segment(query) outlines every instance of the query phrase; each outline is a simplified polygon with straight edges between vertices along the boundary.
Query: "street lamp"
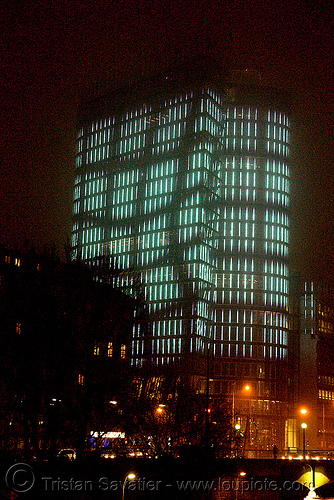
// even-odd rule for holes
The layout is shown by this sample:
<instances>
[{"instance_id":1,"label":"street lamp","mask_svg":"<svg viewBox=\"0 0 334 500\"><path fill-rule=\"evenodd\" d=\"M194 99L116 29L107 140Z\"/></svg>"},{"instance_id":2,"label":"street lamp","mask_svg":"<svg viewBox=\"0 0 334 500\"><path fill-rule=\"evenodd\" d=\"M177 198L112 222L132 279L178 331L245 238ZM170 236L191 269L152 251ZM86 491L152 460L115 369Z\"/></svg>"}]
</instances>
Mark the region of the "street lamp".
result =
<instances>
[{"instance_id":1,"label":"street lamp","mask_svg":"<svg viewBox=\"0 0 334 500\"><path fill-rule=\"evenodd\" d=\"M125 486L128 480L129 481L134 480L136 477L137 476L133 473L128 473L125 478L123 483L122 494L122 500L124 500L125 490Z\"/></svg>"},{"instance_id":2,"label":"street lamp","mask_svg":"<svg viewBox=\"0 0 334 500\"><path fill-rule=\"evenodd\" d=\"M237 473L236 484L236 494L235 496L236 500L238 499L239 482L239 477L243 477L246 476L246 472L245 472L241 471L243 472L239 472Z\"/></svg>"},{"instance_id":3,"label":"street lamp","mask_svg":"<svg viewBox=\"0 0 334 500\"><path fill-rule=\"evenodd\" d=\"M252 387L248 384L246 384L243 389L244 397L247 395L248 396L247 400L248 404L247 405L248 407L246 425L245 429L244 444L244 457L246 453L246 449L248 449L248 454L252 449L251 445L252 441L251 435L252 437L251 429L252 417L251 419L252 410L251 403ZM248 447L247 445L248 442Z\"/></svg>"},{"instance_id":4,"label":"street lamp","mask_svg":"<svg viewBox=\"0 0 334 500\"><path fill-rule=\"evenodd\" d=\"M166 405L164 404L159 404L156 408L156 412L160 414L162 414L166 409Z\"/></svg>"},{"instance_id":5,"label":"street lamp","mask_svg":"<svg viewBox=\"0 0 334 500\"><path fill-rule=\"evenodd\" d=\"M314 498L318 498L318 497L314 491L315 487L315 466L313 466L309 464L304 464L309 467L311 471L311 480L309 483L309 493L305 499L306 500L312 499Z\"/></svg>"},{"instance_id":6,"label":"street lamp","mask_svg":"<svg viewBox=\"0 0 334 500\"><path fill-rule=\"evenodd\" d=\"M251 409L251 402L249 397L252 393L252 387L249 383L238 387L238 391L236 391L237 381L238 380L234 380L232 386L232 428L234 427L235 430L238 430L237 426L238 422L235 426L236 414L236 396L237 394L240 400L247 399L248 401L248 409L246 421L246 428L244 436L244 451L245 451L247 435L249 432L250 419ZM240 430L240 424L239 427Z\"/></svg>"},{"instance_id":7,"label":"street lamp","mask_svg":"<svg viewBox=\"0 0 334 500\"><path fill-rule=\"evenodd\" d=\"M236 432L235 433L235 442L236 448L235 452L236 456L235 458L238 458L239 452L239 441L240 437L239 435L241 427L239 423L238 423L236 424L235 424L234 428Z\"/></svg>"},{"instance_id":8,"label":"street lamp","mask_svg":"<svg viewBox=\"0 0 334 500\"><path fill-rule=\"evenodd\" d=\"M236 385L237 381L235 380L233 381L232 390L232 422L234 425L235 409L236 389ZM251 391L251 386L248 384L246 384L240 391L240 393L244 392L247 393Z\"/></svg>"},{"instance_id":9,"label":"street lamp","mask_svg":"<svg viewBox=\"0 0 334 500\"><path fill-rule=\"evenodd\" d=\"M305 460L306 456L306 440L305 438L307 425L306 423L302 423L301 426L302 430L303 446L303 460Z\"/></svg>"}]
</instances>

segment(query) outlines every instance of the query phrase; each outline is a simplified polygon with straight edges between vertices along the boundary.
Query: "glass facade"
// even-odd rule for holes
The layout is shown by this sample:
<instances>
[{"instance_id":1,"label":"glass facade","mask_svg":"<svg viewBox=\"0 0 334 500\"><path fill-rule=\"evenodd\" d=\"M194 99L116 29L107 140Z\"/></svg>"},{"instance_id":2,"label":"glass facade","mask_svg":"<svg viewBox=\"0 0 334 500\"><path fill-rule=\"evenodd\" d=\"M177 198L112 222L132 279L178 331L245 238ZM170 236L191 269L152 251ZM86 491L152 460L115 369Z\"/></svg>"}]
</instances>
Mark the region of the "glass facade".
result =
<instances>
[{"instance_id":1,"label":"glass facade","mask_svg":"<svg viewBox=\"0 0 334 500\"><path fill-rule=\"evenodd\" d=\"M204 85L148 99L138 99L136 104L125 104L98 118L86 118L78 131L74 196L73 250L84 260L90 261L98 256L109 253L121 269L135 271L143 286L151 320L149 355L157 365L167 364L189 353L205 353L209 344L214 355L231 361L244 360L262 362L286 359L288 343L288 304L289 282L288 268L289 240L289 166L290 124L288 114L269 103L240 103L229 97L236 94L223 87ZM139 364L143 344L136 329L133 341L134 354Z\"/></svg>"}]
</instances>

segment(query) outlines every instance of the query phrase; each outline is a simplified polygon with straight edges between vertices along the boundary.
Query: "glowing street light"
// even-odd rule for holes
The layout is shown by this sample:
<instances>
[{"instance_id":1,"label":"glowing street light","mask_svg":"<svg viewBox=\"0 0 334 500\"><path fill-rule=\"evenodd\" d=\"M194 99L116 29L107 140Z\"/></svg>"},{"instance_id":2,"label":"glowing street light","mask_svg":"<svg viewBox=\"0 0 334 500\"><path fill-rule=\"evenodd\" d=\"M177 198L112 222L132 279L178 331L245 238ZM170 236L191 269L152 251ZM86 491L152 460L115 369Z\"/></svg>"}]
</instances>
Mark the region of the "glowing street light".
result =
<instances>
[{"instance_id":1,"label":"glowing street light","mask_svg":"<svg viewBox=\"0 0 334 500\"><path fill-rule=\"evenodd\" d=\"M235 409L236 391L236 385L237 381L236 380L233 382L232 389L232 421L234 422L235 413ZM240 391L240 394L245 393L247 393L251 391L251 386L248 384L247 384L240 389L242 390L238 390L238 394Z\"/></svg>"},{"instance_id":2,"label":"glowing street light","mask_svg":"<svg viewBox=\"0 0 334 500\"><path fill-rule=\"evenodd\" d=\"M236 500L238 499L239 482L239 478L242 477L246 476L246 472L242 471L237 474L236 483L236 494L235 496Z\"/></svg>"},{"instance_id":3,"label":"glowing street light","mask_svg":"<svg viewBox=\"0 0 334 500\"><path fill-rule=\"evenodd\" d=\"M156 407L156 412L160 414L161 414L165 411L166 407L166 405L164 404L159 404L157 408Z\"/></svg>"},{"instance_id":4,"label":"glowing street light","mask_svg":"<svg viewBox=\"0 0 334 500\"><path fill-rule=\"evenodd\" d=\"M232 387L232 430L233 428L237 431L240 430L240 425L235 423L237 413L236 412L236 403L237 397L241 400L248 400L249 409L248 413L250 414L251 410L251 404L250 397L252 393L252 387L249 383L245 383L241 386L237 387L237 380L234 380ZM245 439L246 441L247 428L248 424L247 422L246 429ZM248 421L249 416L246 420Z\"/></svg>"},{"instance_id":5,"label":"glowing street light","mask_svg":"<svg viewBox=\"0 0 334 500\"><path fill-rule=\"evenodd\" d=\"M235 431L235 442L236 448L235 452L236 454L236 458L238 458L239 452L239 440L240 436L239 431L240 433L241 425L238 423L236 423L234 427Z\"/></svg>"},{"instance_id":6,"label":"glowing street light","mask_svg":"<svg viewBox=\"0 0 334 500\"><path fill-rule=\"evenodd\" d=\"M128 480L129 481L134 480L136 477L137 476L133 473L129 473L125 478L123 483L122 494L122 500L124 500L125 490L125 486Z\"/></svg>"}]
</instances>

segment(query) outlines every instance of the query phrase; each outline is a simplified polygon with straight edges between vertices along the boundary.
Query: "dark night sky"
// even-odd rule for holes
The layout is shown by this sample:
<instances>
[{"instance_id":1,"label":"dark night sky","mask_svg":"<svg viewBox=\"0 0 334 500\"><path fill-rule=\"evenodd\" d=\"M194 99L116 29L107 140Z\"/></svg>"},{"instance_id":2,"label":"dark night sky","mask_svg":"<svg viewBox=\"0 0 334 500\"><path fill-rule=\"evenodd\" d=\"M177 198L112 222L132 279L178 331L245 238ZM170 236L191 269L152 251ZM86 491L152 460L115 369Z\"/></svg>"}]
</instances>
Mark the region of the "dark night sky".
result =
<instances>
[{"instance_id":1,"label":"dark night sky","mask_svg":"<svg viewBox=\"0 0 334 500\"><path fill-rule=\"evenodd\" d=\"M330 2L225 2L130 1L40 0L30 1L16 0L1 8L1 97L0 102L1 192L0 215L3 243L17 244L25 239L36 240L41 244L55 242L58 247L63 247L70 232L71 202L74 156L75 118L81 94L107 81L117 82L166 67L174 61L198 54L209 45L223 62L261 68L268 82L289 90L293 96L296 130L292 193L293 213L292 262L305 274L334 275L333 245L334 185L333 153L334 149L333 42L334 26Z\"/></svg>"}]
</instances>

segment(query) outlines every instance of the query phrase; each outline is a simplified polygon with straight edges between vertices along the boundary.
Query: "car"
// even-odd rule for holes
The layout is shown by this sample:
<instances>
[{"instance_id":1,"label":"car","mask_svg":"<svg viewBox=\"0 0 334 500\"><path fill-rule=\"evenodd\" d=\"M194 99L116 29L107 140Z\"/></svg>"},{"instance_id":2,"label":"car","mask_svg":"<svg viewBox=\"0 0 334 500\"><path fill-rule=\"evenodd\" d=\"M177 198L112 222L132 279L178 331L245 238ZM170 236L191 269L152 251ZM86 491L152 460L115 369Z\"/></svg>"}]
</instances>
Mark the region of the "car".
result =
<instances>
[{"instance_id":1,"label":"car","mask_svg":"<svg viewBox=\"0 0 334 500\"><path fill-rule=\"evenodd\" d=\"M67 460L72 461L76 459L76 451L73 449L62 449L58 452L57 457L58 458L63 458Z\"/></svg>"}]
</instances>

